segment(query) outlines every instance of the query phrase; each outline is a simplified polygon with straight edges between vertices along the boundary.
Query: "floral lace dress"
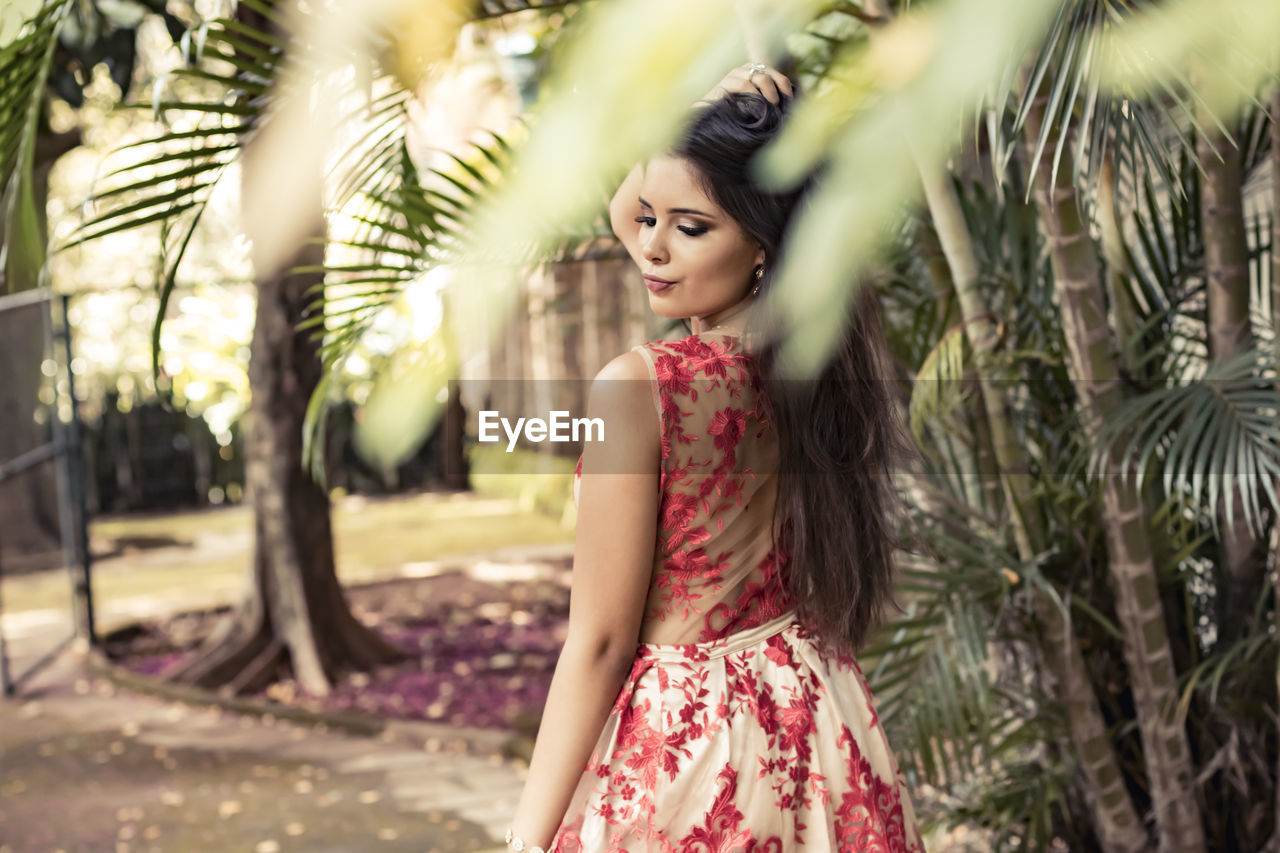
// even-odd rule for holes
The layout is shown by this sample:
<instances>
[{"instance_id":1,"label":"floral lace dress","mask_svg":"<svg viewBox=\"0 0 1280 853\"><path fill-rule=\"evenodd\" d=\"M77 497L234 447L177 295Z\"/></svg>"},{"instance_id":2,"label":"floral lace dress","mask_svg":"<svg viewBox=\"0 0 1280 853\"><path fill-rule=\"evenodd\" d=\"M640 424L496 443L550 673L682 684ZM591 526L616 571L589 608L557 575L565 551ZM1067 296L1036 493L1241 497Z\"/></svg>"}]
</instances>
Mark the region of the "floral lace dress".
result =
<instances>
[{"instance_id":1,"label":"floral lace dress","mask_svg":"<svg viewBox=\"0 0 1280 853\"><path fill-rule=\"evenodd\" d=\"M661 503L652 579L636 658L601 734L550 849L562 853L582 851L923 851L912 804L860 668L852 656L829 653L797 620L780 580L787 560L774 551L770 529L776 489L777 447L764 409L752 358L734 336L704 334L637 346L649 366L662 432ZM577 501L581 460L573 484Z\"/></svg>"}]
</instances>

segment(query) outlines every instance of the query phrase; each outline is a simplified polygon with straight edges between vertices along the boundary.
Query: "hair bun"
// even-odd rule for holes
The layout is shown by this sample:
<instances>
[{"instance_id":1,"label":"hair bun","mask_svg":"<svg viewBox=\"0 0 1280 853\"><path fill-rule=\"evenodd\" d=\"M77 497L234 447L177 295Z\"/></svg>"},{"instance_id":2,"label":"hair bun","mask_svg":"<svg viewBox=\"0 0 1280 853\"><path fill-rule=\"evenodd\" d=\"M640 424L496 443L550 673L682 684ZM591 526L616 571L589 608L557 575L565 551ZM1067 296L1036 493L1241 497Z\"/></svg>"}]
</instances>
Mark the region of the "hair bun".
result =
<instances>
[{"instance_id":1,"label":"hair bun","mask_svg":"<svg viewBox=\"0 0 1280 853\"><path fill-rule=\"evenodd\" d=\"M783 104L775 104L756 92L746 93L739 92L731 94L724 99L732 117L743 129L771 135L777 130L782 121L784 110Z\"/></svg>"}]
</instances>

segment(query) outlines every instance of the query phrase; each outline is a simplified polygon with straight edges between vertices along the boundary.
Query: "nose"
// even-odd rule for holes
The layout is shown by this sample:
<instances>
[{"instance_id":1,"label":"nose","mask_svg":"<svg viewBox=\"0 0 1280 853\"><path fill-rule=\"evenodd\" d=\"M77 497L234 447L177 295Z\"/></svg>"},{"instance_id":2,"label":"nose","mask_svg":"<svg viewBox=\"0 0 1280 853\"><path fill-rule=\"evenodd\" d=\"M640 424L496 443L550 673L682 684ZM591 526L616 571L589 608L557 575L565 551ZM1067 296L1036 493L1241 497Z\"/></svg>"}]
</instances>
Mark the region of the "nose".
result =
<instances>
[{"instance_id":1,"label":"nose","mask_svg":"<svg viewBox=\"0 0 1280 853\"><path fill-rule=\"evenodd\" d=\"M652 262L658 264L665 264L669 258L665 237L660 233L661 229L654 227L647 229L648 233L643 240L642 246L645 257Z\"/></svg>"}]
</instances>

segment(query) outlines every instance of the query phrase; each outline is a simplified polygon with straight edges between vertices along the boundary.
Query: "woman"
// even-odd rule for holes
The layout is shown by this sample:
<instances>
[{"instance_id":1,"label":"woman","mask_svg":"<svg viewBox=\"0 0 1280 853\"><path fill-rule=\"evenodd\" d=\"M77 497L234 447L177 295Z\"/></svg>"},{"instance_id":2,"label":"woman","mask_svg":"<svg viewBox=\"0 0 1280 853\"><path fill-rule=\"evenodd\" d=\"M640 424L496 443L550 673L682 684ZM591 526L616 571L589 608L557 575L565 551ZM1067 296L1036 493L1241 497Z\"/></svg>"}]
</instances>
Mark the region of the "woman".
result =
<instances>
[{"instance_id":1,"label":"woman","mask_svg":"<svg viewBox=\"0 0 1280 853\"><path fill-rule=\"evenodd\" d=\"M591 387L587 416L605 419L605 441L587 443L574 482L579 511L568 636L552 681L526 784L507 839L514 851L765 850L923 851L912 806L853 653L888 598L897 522L890 468L908 448L880 367L882 336L870 287L855 302L847 334L815 384L775 381L777 345L762 307L791 212L804 189L776 196L753 184L747 168L752 156L774 137L793 89L787 77L761 64L733 70L703 103L677 149L633 169L610 205L612 227L643 273L652 309L664 317L690 319L688 338L644 344L608 363Z\"/></svg>"}]
</instances>

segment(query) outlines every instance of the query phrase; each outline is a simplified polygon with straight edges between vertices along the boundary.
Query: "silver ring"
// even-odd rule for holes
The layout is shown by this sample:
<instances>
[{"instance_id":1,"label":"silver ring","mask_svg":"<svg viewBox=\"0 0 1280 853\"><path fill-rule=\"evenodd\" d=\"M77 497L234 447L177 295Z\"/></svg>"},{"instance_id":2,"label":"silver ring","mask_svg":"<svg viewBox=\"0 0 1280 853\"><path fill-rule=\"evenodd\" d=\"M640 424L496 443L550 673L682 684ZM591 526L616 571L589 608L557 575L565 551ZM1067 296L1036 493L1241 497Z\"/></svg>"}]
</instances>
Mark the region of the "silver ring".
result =
<instances>
[{"instance_id":1,"label":"silver ring","mask_svg":"<svg viewBox=\"0 0 1280 853\"><path fill-rule=\"evenodd\" d=\"M767 71L767 66L762 63L754 62L749 64L749 67L751 74L758 73L762 73Z\"/></svg>"}]
</instances>

